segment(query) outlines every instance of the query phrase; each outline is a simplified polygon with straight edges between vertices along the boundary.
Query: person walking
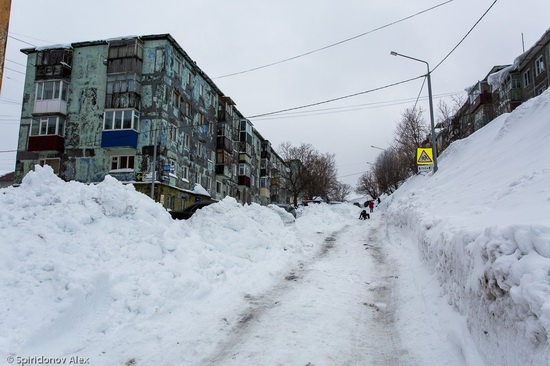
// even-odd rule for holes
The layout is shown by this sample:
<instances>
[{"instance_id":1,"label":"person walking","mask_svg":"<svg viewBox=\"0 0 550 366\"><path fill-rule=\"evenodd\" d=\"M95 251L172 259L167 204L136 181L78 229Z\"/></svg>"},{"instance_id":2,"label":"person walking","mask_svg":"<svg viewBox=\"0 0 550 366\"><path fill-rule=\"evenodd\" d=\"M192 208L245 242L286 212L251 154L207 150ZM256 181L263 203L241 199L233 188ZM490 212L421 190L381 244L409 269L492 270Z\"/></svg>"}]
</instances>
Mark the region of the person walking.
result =
<instances>
[{"instance_id":1,"label":"person walking","mask_svg":"<svg viewBox=\"0 0 550 366\"><path fill-rule=\"evenodd\" d=\"M373 212L374 205L374 201L372 200L371 199L368 203L369 208L371 213Z\"/></svg>"}]
</instances>

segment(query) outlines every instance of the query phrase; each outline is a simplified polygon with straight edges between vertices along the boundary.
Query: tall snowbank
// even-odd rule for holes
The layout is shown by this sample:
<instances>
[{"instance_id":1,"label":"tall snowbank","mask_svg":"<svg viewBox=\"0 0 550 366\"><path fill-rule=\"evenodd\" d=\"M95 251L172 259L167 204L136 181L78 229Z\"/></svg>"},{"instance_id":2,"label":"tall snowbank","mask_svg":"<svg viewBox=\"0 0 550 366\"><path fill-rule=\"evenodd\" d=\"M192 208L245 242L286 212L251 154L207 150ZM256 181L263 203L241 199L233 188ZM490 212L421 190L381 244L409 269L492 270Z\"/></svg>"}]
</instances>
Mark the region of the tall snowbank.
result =
<instances>
[{"instance_id":1,"label":"tall snowbank","mask_svg":"<svg viewBox=\"0 0 550 366\"><path fill-rule=\"evenodd\" d=\"M121 360L127 347L115 339L144 342L144 332L162 339L170 335L158 324L167 324L157 318L184 311L187 320L190 311L199 319L236 305L246 291L267 288L275 276L281 274L315 249L313 240L305 242L297 236L297 230L308 231L307 225L321 226L316 221L331 220L331 229L341 228L348 218L332 213L328 206L312 208L301 213L305 224L285 225L278 213L271 209L254 204L243 206L230 197L197 212L189 221L173 221L165 209L144 195L108 176L98 185L89 185L59 180L50 167L37 167L24 178L20 187L0 190L0 274L1 281L0 302L4 306L0 310L0 348L19 355L43 354L48 355L94 354L95 361L103 354L106 360ZM115 354L104 355L107 349Z\"/></svg>"},{"instance_id":2,"label":"tall snowbank","mask_svg":"<svg viewBox=\"0 0 550 366\"><path fill-rule=\"evenodd\" d=\"M489 365L535 365L550 364L550 162L550 122L550 90L527 102L508 115L501 116L465 140L454 142L440 157L438 172L433 175L412 177L387 200L387 219L390 224L399 226L417 237L420 251L441 282L442 291L457 310L466 316L470 330Z\"/></svg>"}]
</instances>

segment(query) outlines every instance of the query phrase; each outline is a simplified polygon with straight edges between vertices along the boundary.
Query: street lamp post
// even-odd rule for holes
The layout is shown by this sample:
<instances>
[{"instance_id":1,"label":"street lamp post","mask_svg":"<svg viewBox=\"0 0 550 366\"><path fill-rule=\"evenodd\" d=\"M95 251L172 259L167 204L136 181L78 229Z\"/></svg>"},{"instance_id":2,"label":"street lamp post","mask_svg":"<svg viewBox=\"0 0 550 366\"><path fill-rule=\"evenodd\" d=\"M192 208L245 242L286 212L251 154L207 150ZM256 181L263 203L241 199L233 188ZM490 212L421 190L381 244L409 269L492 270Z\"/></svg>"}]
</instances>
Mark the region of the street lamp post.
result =
<instances>
[{"instance_id":1,"label":"street lamp post","mask_svg":"<svg viewBox=\"0 0 550 366\"><path fill-rule=\"evenodd\" d=\"M433 104L432 92L431 83L431 74L428 62L392 51L389 53L394 56L399 56L420 62L426 64L427 68L428 93L429 95L430 120L431 122L431 136L433 153L434 165L434 174L438 170L437 159L437 151L435 131L434 121Z\"/></svg>"},{"instance_id":2,"label":"street lamp post","mask_svg":"<svg viewBox=\"0 0 550 366\"><path fill-rule=\"evenodd\" d=\"M378 149L383 151L387 150L373 145L370 146L373 148Z\"/></svg>"},{"instance_id":3,"label":"street lamp post","mask_svg":"<svg viewBox=\"0 0 550 366\"><path fill-rule=\"evenodd\" d=\"M155 191L156 170L157 160L157 144L158 136L157 138L158 130L157 132L158 127L158 123L153 123L153 119L151 119L152 128L153 158L152 170L151 183L151 190L150 195L151 199L156 200ZM156 95L153 99L154 103L155 102L157 114L157 118L159 118L158 112L159 114L158 101Z\"/></svg>"}]
</instances>

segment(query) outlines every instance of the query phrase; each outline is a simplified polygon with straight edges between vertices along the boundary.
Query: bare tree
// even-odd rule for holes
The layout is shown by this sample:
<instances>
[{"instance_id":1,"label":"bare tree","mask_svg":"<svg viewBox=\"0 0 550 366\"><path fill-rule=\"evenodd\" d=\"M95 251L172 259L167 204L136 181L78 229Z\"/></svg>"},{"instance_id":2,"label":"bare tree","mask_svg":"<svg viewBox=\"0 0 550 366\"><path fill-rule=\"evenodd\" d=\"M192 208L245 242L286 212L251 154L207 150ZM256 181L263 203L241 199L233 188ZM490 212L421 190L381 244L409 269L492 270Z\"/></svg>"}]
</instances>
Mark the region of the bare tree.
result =
<instances>
[{"instance_id":1,"label":"bare tree","mask_svg":"<svg viewBox=\"0 0 550 366\"><path fill-rule=\"evenodd\" d=\"M412 172L414 172L416 168L416 154L417 148L422 147L423 142L428 134L429 130L425 121L422 116L423 109L409 108L403 112L401 121L397 124L395 134L396 147L399 153L399 157L407 162L408 169Z\"/></svg>"},{"instance_id":2,"label":"bare tree","mask_svg":"<svg viewBox=\"0 0 550 366\"><path fill-rule=\"evenodd\" d=\"M337 182L331 192L329 192L329 197L331 201L345 201L347 197L351 192L352 191L351 186L351 185L339 182Z\"/></svg>"},{"instance_id":3,"label":"bare tree","mask_svg":"<svg viewBox=\"0 0 550 366\"><path fill-rule=\"evenodd\" d=\"M358 179L358 183L355 192L359 194L363 194L368 195L372 198L378 197L380 192L378 188L378 183L374 173L374 168L370 171L366 172Z\"/></svg>"},{"instance_id":4,"label":"bare tree","mask_svg":"<svg viewBox=\"0 0 550 366\"><path fill-rule=\"evenodd\" d=\"M326 199L333 192L337 189L338 182L336 177L337 173L334 156L333 154L321 154L313 148L311 144L302 144L296 147L291 145L289 142L284 142L279 146L278 153L287 163L289 168L285 177L285 187L293 197L294 204L297 204L299 197L304 196L313 197L320 196Z\"/></svg>"}]
</instances>

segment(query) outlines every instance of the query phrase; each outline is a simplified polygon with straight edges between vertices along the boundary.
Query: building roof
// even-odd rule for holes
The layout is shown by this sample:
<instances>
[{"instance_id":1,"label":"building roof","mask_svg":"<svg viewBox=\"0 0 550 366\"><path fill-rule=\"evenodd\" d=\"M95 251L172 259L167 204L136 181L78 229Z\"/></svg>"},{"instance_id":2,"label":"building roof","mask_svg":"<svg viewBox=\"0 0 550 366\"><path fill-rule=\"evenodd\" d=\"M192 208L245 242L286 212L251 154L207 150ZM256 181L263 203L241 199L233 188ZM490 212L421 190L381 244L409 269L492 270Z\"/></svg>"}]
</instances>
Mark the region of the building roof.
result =
<instances>
[{"instance_id":1,"label":"building roof","mask_svg":"<svg viewBox=\"0 0 550 366\"><path fill-rule=\"evenodd\" d=\"M0 176L0 182L10 182L10 183L14 181L15 174L14 172L10 172Z\"/></svg>"}]
</instances>

